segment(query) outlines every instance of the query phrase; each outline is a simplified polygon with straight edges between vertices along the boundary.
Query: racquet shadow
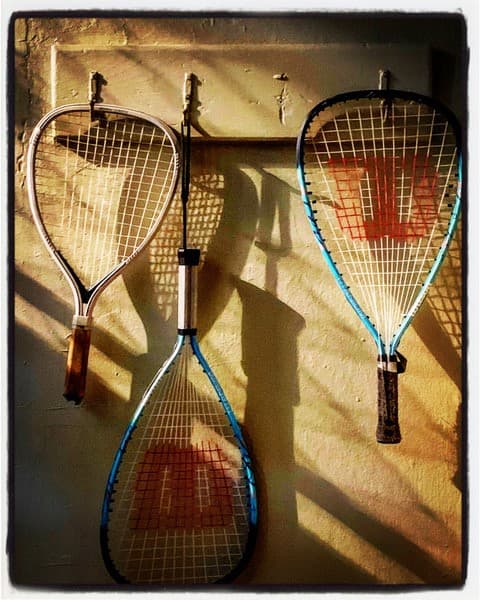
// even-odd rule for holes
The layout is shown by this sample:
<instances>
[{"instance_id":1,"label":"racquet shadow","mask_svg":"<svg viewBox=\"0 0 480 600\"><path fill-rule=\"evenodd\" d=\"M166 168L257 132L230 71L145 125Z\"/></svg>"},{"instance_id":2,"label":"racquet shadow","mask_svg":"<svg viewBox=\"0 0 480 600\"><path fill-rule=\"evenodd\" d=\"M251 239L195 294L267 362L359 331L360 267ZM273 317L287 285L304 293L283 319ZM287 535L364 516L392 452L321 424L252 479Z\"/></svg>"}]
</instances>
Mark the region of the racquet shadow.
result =
<instances>
[{"instance_id":1,"label":"racquet shadow","mask_svg":"<svg viewBox=\"0 0 480 600\"><path fill-rule=\"evenodd\" d=\"M200 344L234 294L239 296L242 311L241 322L242 368L247 378L245 415L243 428L255 461L259 497L261 530L254 551L256 557L265 553L273 538L293 535L298 526L293 471L294 460L293 429L293 407L299 402L297 336L304 326L304 318L277 297L278 262L291 251L289 215L290 188L260 167L268 158L274 164L287 165L284 153L251 151L246 147L240 162L238 148L194 144L192 148L192 171L189 207L189 246L200 247L204 259L199 271L198 330ZM127 290L144 326L147 338L147 353L128 360L132 369L131 404L137 404L145 388L170 352L176 337L177 268L177 250L181 242L181 204L177 197L164 223L151 244L148 253L136 260L136 267L125 272L123 277ZM255 240L256 250L264 253L265 273L264 290L240 278ZM271 428L271 414L275 414L275 436L266 436L265 432ZM280 224L278 242L273 238L272 231L277 220ZM260 182L260 195L253 179ZM222 381L228 397L228 382ZM207 356L213 362L219 357Z\"/></svg>"},{"instance_id":2,"label":"racquet shadow","mask_svg":"<svg viewBox=\"0 0 480 600\"><path fill-rule=\"evenodd\" d=\"M433 355L455 385L461 390L464 382L462 361L463 349L462 276L462 228L460 223L445 258L435 280L429 289L426 299L415 318L412 324L416 332L429 351ZM457 410L454 436L456 440L456 448L458 468L452 480L456 487L461 490L463 486L462 461L462 413L466 416L466 410L460 404ZM442 430L439 425L431 424L441 436Z\"/></svg>"},{"instance_id":3,"label":"racquet shadow","mask_svg":"<svg viewBox=\"0 0 480 600\"><path fill-rule=\"evenodd\" d=\"M435 280L429 289L426 299L413 322L416 331L429 350L456 385L461 386L462 328L462 260L461 223L457 230Z\"/></svg>"},{"instance_id":4,"label":"racquet shadow","mask_svg":"<svg viewBox=\"0 0 480 600\"><path fill-rule=\"evenodd\" d=\"M181 247L182 215L182 207L180 198L177 192L159 229L146 250L124 271L123 280L128 294L144 328L146 337L145 350L137 355L122 356L121 361L131 374L130 400L124 410L118 407L113 410L123 413L124 420L129 418L155 374L172 351L177 335L177 306L178 266L177 251ZM224 175L211 174L212 169L205 166L209 159L208 155L193 153L192 162L191 186L189 202L189 246L201 248L201 259L199 278L199 289L209 244L221 218L224 201ZM199 339L205 331L202 319L202 298L199 302Z\"/></svg>"},{"instance_id":5,"label":"racquet shadow","mask_svg":"<svg viewBox=\"0 0 480 600\"><path fill-rule=\"evenodd\" d=\"M254 190L246 177L227 161L223 160L221 165L217 164L218 153L214 150L194 144L192 148L192 160L190 194L188 205L188 246L201 249L201 259L198 277L198 338L201 343L202 338L209 330L227 303L234 289L231 284L225 285L226 279L224 275L229 269L240 273L246 260L256 216L256 208L250 205L256 201ZM127 291L145 330L146 338L146 350L137 356L129 355L127 365L132 375L129 405L125 411L125 418L132 412L154 375L171 352L177 336L177 305L178 267L177 250L181 247L182 215L181 201L177 193L161 226L145 253L139 256L124 273L123 278ZM243 203L235 202L240 194Z\"/></svg>"},{"instance_id":6,"label":"racquet shadow","mask_svg":"<svg viewBox=\"0 0 480 600\"><path fill-rule=\"evenodd\" d=\"M286 539L295 539L298 520L294 480L294 406L299 403L297 336L306 324L300 315L269 292L236 278L235 285L242 304L242 368L247 378L247 401L245 411L244 426L251 443L257 467L260 513L258 542L255 550L257 563L264 564L268 559L268 548L280 548ZM277 563L281 559L277 553L275 570L282 566ZM286 553L280 553L280 557L286 557Z\"/></svg>"},{"instance_id":7,"label":"racquet shadow","mask_svg":"<svg viewBox=\"0 0 480 600\"><path fill-rule=\"evenodd\" d=\"M294 470L294 407L299 404L298 363L297 339L305 324L304 318L279 298L278 282L280 262L293 251L290 230L290 206L291 190L286 183L264 169L265 164L269 167L287 164L289 149L281 147L275 150L253 151L247 155L249 163L260 176L258 217L253 245L260 251L259 258L263 263L264 275L263 288L234 276L233 281L241 302L242 310L241 332L242 346L241 364L247 380L244 426L251 443L258 465L257 474L260 502L259 536L255 550L255 563L266 564L275 557L272 571L283 572L282 559L291 560L285 553L271 553L269 549L282 547L285 539L294 539L298 533L298 520L295 483L292 477ZM248 567L244 577L248 578ZM272 414L276 420L272 424Z\"/></svg>"},{"instance_id":8,"label":"racquet shadow","mask_svg":"<svg viewBox=\"0 0 480 600\"><path fill-rule=\"evenodd\" d=\"M461 385L462 329L462 276L461 223L459 226L435 280L429 289L426 299L414 320L413 325L417 333L429 350L459 389Z\"/></svg>"},{"instance_id":9,"label":"racquet shadow","mask_svg":"<svg viewBox=\"0 0 480 600\"><path fill-rule=\"evenodd\" d=\"M237 293L241 306L241 367L246 377L246 400L243 424L244 433L253 455L259 500L259 530L251 561L236 581L241 584L247 582L255 565L267 563L272 560L271 548L282 545L282 540L293 538L298 524L294 482L291 476L294 463L294 406L299 402L297 337L305 324L303 317L279 299L278 280L279 262L291 252L290 224L289 219L291 191L287 183L268 172L265 167L281 167L288 164L289 158L284 147L260 149L245 145L237 173L231 172L228 180L234 196L232 205L242 223L249 214L249 219L241 233L241 255L254 252L259 274L264 270L263 287L248 282L248 275L242 273L244 260L238 260L237 250L228 253L227 262L217 266L227 275L222 288ZM228 239L231 217L227 215L220 225L211 249L223 258ZM250 182L248 194L245 189L237 196L240 189L238 179L242 172L248 173L252 181L257 180L255 188ZM232 157L223 153L225 169L235 156L235 149L231 149ZM274 554L273 572L279 571L278 557Z\"/></svg>"}]
</instances>

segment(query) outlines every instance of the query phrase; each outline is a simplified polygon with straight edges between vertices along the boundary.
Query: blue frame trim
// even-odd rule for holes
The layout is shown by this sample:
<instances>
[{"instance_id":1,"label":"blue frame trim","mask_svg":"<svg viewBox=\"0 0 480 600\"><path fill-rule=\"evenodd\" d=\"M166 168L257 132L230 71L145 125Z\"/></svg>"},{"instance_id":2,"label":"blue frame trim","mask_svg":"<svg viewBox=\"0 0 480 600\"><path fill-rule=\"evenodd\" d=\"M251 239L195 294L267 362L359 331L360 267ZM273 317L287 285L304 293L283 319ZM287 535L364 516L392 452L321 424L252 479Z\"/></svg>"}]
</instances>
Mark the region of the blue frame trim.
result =
<instances>
[{"instance_id":1,"label":"blue frame trim","mask_svg":"<svg viewBox=\"0 0 480 600\"><path fill-rule=\"evenodd\" d=\"M255 481L253 471L251 465L251 460L241 431L232 409L219 383L209 365L201 352L197 339L195 335L190 335L190 342L193 352L198 360L203 369L215 390L221 402L234 433L239 443L243 466L248 485L249 495L250 500L249 505L249 522L251 527L256 528L258 520L258 510Z\"/></svg>"},{"instance_id":2,"label":"blue frame trim","mask_svg":"<svg viewBox=\"0 0 480 600\"><path fill-rule=\"evenodd\" d=\"M242 460L242 464L247 483L249 496L248 513L250 530L249 539L244 557L231 573L227 575L221 580L226 582L231 580L247 559L255 537L258 520L258 509L255 480L250 457L240 428L234 414L222 389L201 351L196 336L191 334L185 335L179 333L173 352L158 372L145 392L121 440L120 445L115 455L108 478L102 508L100 530L101 551L104 562L111 576L119 583L129 583L129 581L118 572L110 556L108 545L108 535L109 507L118 471L123 455L145 406L158 382L171 367L177 358L188 337L194 354L217 394L238 442Z\"/></svg>"},{"instance_id":3,"label":"blue frame trim","mask_svg":"<svg viewBox=\"0 0 480 600\"><path fill-rule=\"evenodd\" d=\"M108 545L108 541L107 528L110 502L118 470L120 464L127 445L130 439L152 390L172 365L179 353L185 341L185 336L178 334L176 344L171 355L166 361L157 373L149 386L146 390L122 438L114 458L107 482L102 508L100 530L100 537L102 556L107 569L112 577L119 583L128 583L128 580L123 577L117 570L110 556Z\"/></svg>"},{"instance_id":4,"label":"blue frame trim","mask_svg":"<svg viewBox=\"0 0 480 600\"><path fill-rule=\"evenodd\" d=\"M374 340L379 354L383 355L385 352L385 345L379 333L360 306L350 291L332 258L329 251L325 245L325 241L315 221L313 210L308 197L309 195L305 178L303 166L303 160L301 163L297 162L297 174L300 184L302 194L302 198L309 222L311 228L329 268L334 277L336 282L340 288L347 300L361 320Z\"/></svg>"},{"instance_id":5,"label":"blue frame trim","mask_svg":"<svg viewBox=\"0 0 480 600\"><path fill-rule=\"evenodd\" d=\"M458 160L459 184L446 235L440 250L415 301L401 323L388 348L389 355L393 356L400 342L401 338L410 324L415 314L425 297L429 286L434 279L444 259L454 233L461 209L462 162L460 126L454 114L447 108L429 97L410 92L395 90L361 90L339 94L325 100L316 105L308 114L297 140L296 157L297 176L299 182L304 206L308 219L311 228L329 268L342 292L374 340L379 355L386 355L386 348L380 334L355 299L332 258L315 219L313 209L309 199L308 185L305 177L303 155L304 141L311 122L317 115L329 107L339 103L357 99L372 98L391 100L398 98L428 105L443 114L451 125L455 135L459 154Z\"/></svg>"},{"instance_id":6,"label":"blue frame trim","mask_svg":"<svg viewBox=\"0 0 480 600\"><path fill-rule=\"evenodd\" d=\"M428 288L435 278L438 271L445 257L454 234L459 217L461 208L461 196L460 194L462 182L462 156L459 149L458 168L458 179L459 183L458 190L446 234L439 252L425 281L417 297L410 310L406 315L391 343L390 350L390 354L393 355L400 342L401 338L411 322L427 293Z\"/></svg>"}]
</instances>

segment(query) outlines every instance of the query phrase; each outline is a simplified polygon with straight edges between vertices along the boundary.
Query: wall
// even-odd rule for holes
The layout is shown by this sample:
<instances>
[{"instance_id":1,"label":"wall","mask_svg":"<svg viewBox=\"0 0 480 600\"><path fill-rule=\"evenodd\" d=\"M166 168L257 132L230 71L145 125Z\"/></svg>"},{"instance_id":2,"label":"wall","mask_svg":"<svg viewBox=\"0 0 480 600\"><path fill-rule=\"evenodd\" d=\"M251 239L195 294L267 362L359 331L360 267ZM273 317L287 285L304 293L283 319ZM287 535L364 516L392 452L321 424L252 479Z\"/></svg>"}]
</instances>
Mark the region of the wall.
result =
<instances>
[{"instance_id":1,"label":"wall","mask_svg":"<svg viewBox=\"0 0 480 600\"><path fill-rule=\"evenodd\" d=\"M32 127L53 104L85 100L88 70L98 68L107 79L106 100L145 109L179 127L183 66L193 59L198 76L208 67L205 56L214 56L220 67L209 69L197 121L205 136L192 147L192 241L204 250L199 296L200 343L243 426L254 453L260 496L260 529L254 556L238 582L245 585L280 584L457 584L462 578L461 373L461 248L458 234L440 275L400 346L410 363L400 382L403 442L395 447L376 444L375 351L362 326L339 292L318 251L304 213L296 180L294 139L309 105L349 87L377 87L377 68L391 68L399 86L430 92L464 118L463 20L446 16L330 15L279 17L162 17L17 18L14 29L15 61L14 373L12 466L13 470L11 576L16 585L95 585L111 583L100 556L98 526L106 477L121 434L148 383L171 350L176 334L175 293L176 279L175 254L178 243L178 202L148 251L105 291L96 308L87 395L80 407L67 403L61 396L71 314L70 292L34 229L25 188L25 150ZM283 71L281 57L288 54L291 77L285 123L280 119L274 66ZM307 65L305 49L310 43L318 58ZM302 65L310 82L309 96L302 87ZM256 60L261 54L265 71L255 72Z\"/></svg>"}]
</instances>

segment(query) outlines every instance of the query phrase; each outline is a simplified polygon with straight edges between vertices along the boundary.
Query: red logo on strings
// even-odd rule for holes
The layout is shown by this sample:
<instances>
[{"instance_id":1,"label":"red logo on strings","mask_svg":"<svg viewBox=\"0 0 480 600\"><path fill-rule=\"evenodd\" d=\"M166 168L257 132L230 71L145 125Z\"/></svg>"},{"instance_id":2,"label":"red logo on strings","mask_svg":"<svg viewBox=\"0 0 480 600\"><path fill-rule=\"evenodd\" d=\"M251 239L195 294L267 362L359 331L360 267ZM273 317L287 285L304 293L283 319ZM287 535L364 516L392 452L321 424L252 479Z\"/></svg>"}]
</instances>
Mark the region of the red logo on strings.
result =
<instances>
[{"instance_id":1,"label":"red logo on strings","mask_svg":"<svg viewBox=\"0 0 480 600\"><path fill-rule=\"evenodd\" d=\"M130 519L130 528L148 530L157 529L184 529L188 530L229 525L233 519L233 483L228 462L221 449L216 446L208 444L204 447L194 447L180 448L172 444L160 444L147 450L139 467L136 478L134 507Z\"/></svg>"},{"instance_id":2,"label":"red logo on strings","mask_svg":"<svg viewBox=\"0 0 480 600\"><path fill-rule=\"evenodd\" d=\"M386 237L401 241L412 241L426 235L435 223L438 214L437 199L437 187L438 173L429 163L429 157L413 154L408 157L387 156L383 157L349 158L333 158L328 161L328 170L334 177L336 196L335 210L340 227L354 240L376 240Z\"/></svg>"}]
</instances>

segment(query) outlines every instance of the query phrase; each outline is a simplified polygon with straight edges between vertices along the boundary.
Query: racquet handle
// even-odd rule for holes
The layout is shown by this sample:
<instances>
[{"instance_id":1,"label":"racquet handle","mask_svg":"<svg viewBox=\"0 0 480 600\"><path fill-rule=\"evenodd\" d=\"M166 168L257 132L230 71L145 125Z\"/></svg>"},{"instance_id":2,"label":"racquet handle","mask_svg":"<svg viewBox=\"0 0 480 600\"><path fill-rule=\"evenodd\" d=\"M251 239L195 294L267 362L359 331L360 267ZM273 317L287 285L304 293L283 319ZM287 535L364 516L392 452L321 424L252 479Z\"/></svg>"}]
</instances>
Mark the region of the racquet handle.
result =
<instances>
[{"instance_id":1,"label":"racquet handle","mask_svg":"<svg viewBox=\"0 0 480 600\"><path fill-rule=\"evenodd\" d=\"M401 440L401 435L398 420L398 372L396 369L396 363L384 363L379 364L377 371L378 379L378 422L376 434L377 442L389 444L399 443ZM389 371L388 366L395 369Z\"/></svg>"},{"instance_id":2,"label":"racquet handle","mask_svg":"<svg viewBox=\"0 0 480 600\"><path fill-rule=\"evenodd\" d=\"M74 325L72 329L72 334L70 340L67 361L64 392L63 396L69 400L73 400L77 404L81 401L85 394L86 380L91 333L91 328L88 326L78 325Z\"/></svg>"}]
</instances>

